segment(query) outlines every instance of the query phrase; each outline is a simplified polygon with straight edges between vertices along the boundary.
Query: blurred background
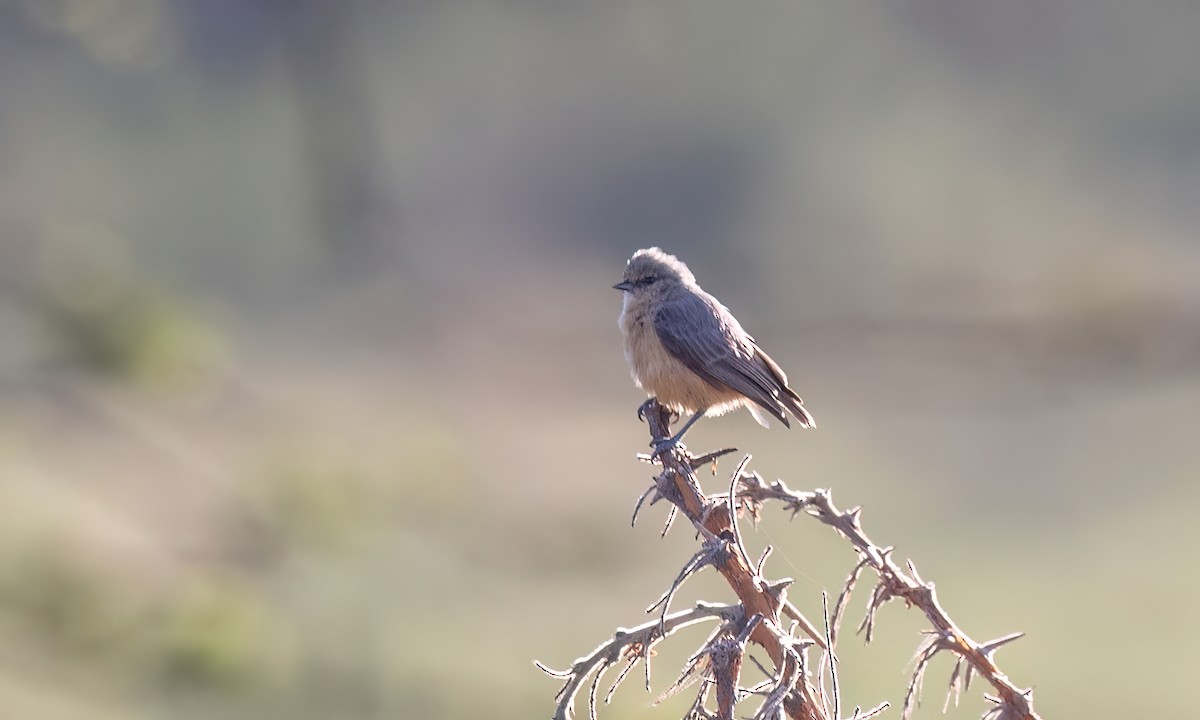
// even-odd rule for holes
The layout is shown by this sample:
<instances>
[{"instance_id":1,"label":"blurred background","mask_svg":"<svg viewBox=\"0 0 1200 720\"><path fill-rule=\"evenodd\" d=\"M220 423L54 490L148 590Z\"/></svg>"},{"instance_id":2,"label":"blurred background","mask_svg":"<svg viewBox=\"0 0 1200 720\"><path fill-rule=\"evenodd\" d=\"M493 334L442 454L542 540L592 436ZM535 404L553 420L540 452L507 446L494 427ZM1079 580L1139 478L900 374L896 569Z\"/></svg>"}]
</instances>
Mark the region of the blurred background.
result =
<instances>
[{"instance_id":1,"label":"blurred background","mask_svg":"<svg viewBox=\"0 0 1200 720\"><path fill-rule=\"evenodd\" d=\"M682 2L198 0L0 0L0 718L548 718L558 686L530 662L565 668L621 627L634 625L695 549L686 527L660 541L661 505L630 529L628 516L653 471L634 459L649 441L619 345L615 283L633 249L655 244L679 255L784 366L819 422L817 431L760 430L746 413L703 422L688 436L694 450L733 444L755 456L751 467L800 489L830 487L841 506L863 505L866 530L937 583L943 606L979 642L1020 629L1029 636L999 653L1000 664L1049 717L1182 716L1195 703L1183 673L1200 638L1189 552L1197 548L1200 378L1200 4L1189 2ZM836 593L855 558L817 522L769 507L750 548L776 547L767 573L797 578L790 597L818 618L822 589ZM898 605L883 609L874 646L848 633L840 651L846 706L901 702L922 622ZM679 717L690 697L648 707L707 630L669 641L656 659L652 694L629 682L601 718ZM922 717L939 717L950 661L931 666ZM730 596L708 576L685 587L675 606ZM977 718L986 705L976 684L950 717ZM864 582L846 624L856 626L870 591ZM724 488L734 462L723 462L710 489Z\"/></svg>"}]
</instances>

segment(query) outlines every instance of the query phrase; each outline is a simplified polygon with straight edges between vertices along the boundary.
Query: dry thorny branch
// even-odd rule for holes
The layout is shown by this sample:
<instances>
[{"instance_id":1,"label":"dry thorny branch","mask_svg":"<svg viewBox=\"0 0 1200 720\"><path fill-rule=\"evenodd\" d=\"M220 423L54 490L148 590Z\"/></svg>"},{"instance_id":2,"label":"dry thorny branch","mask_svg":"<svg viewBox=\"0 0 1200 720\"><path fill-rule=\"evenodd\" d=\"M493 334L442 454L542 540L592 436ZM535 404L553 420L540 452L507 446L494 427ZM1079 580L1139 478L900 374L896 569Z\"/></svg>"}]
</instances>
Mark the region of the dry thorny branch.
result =
<instances>
[{"instance_id":1,"label":"dry thorny branch","mask_svg":"<svg viewBox=\"0 0 1200 720\"><path fill-rule=\"evenodd\" d=\"M646 690L650 690L650 667L653 647L680 628L711 620L718 625L659 700L700 685L683 720L733 720L735 704L756 699L755 720L843 720L835 648L846 606L864 570L871 569L877 578L858 630L870 644L879 608L896 598L921 611L931 625L914 655L915 666L903 701L901 717L907 720L919 702L925 672L932 658L945 651L955 657L944 708L955 702L977 674L996 692L984 695L992 704L984 720L1038 720L1030 690L1017 688L994 664L995 650L1022 636L1019 632L979 644L963 633L938 604L933 584L923 581L910 560L902 568L891 559L892 549L876 546L862 530L859 507L842 512L833 504L828 490L794 491L778 480L768 484L757 474L745 472L749 455L738 465L727 488L713 496L703 493L695 470L734 450L729 448L694 458L680 448L654 459L663 469L634 507L634 523L646 500L671 502L664 535L679 512L692 522L701 545L664 593L646 612L659 611L654 619L630 629L618 629L612 638L562 672L538 663L540 670L565 681L556 698L555 720L574 718L575 701L590 677L587 696L589 718L595 720L598 693L604 676L613 668L619 669L604 695L605 704L639 661L643 664ZM738 526L738 513L745 511L757 520L766 501L780 501L793 517L802 512L833 528L852 545L860 559L849 574L830 614L827 603L820 631L785 597L792 579L769 581L762 575L770 547L752 564ZM739 602L725 605L698 603L690 609L669 613L669 604L681 585L708 565L716 569L728 582ZM653 439L669 437L670 412L651 401L647 415ZM768 679L747 688L741 684L741 671L747 657ZM864 712L856 707L848 720L864 720L883 712L887 702ZM765 667L746 649L751 642L764 650L774 667ZM810 650L820 655L815 669L809 658Z\"/></svg>"}]
</instances>

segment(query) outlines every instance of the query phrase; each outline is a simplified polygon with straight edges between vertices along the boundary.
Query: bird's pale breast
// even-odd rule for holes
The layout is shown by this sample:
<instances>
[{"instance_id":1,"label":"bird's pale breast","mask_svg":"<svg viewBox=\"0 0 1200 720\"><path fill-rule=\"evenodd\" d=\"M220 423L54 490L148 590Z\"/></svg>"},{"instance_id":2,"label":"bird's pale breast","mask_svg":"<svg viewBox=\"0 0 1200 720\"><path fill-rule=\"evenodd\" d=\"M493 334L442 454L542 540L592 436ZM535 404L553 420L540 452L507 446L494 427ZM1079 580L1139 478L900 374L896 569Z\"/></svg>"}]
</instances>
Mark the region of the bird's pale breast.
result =
<instances>
[{"instance_id":1,"label":"bird's pale breast","mask_svg":"<svg viewBox=\"0 0 1200 720\"><path fill-rule=\"evenodd\" d=\"M681 413L690 413L705 409L707 415L718 415L745 404L745 398L735 391L714 387L693 372L667 350L660 340L654 327L653 316L646 307L631 302L627 294L619 322L624 340L625 355L635 381L662 404Z\"/></svg>"}]
</instances>

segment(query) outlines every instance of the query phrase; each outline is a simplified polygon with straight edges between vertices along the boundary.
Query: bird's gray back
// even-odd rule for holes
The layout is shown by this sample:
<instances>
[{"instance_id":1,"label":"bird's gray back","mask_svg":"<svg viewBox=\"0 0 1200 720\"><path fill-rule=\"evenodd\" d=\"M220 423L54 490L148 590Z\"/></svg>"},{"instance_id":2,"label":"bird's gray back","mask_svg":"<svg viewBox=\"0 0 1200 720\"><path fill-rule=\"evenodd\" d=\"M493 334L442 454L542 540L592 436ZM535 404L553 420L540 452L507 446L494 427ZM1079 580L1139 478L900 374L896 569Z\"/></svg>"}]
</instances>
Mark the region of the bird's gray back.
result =
<instances>
[{"instance_id":1,"label":"bird's gray back","mask_svg":"<svg viewBox=\"0 0 1200 720\"><path fill-rule=\"evenodd\" d=\"M684 286L664 297L654 316L654 327L661 343L673 357L714 387L737 391L788 424L777 396L786 385L759 359L757 346L729 311L714 298L699 288Z\"/></svg>"}]
</instances>

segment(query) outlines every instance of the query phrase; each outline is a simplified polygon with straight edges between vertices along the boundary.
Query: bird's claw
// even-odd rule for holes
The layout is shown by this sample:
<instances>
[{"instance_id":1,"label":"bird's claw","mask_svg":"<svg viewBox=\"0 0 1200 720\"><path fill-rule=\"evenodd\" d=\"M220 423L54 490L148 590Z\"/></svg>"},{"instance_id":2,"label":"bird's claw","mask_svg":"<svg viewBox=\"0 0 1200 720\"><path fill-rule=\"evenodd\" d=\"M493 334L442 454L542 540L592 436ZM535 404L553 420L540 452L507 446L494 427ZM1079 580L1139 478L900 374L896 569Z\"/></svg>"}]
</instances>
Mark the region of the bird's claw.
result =
<instances>
[{"instance_id":1,"label":"bird's claw","mask_svg":"<svg viewBox=\"0 0 1200 720\"><path fill-rule=\"evenodd\" d=\"M636 414L639 421L646 421L648 412L650 411L652 404L656 402L657 398L651 397L641 404L637 409ZM679 413L674 410L668 410L670 413L671 423L676 422L680 417Z\"/></svg>"},{"instance_id":2,"label":"bird's claw","mask_svg":"<svg viewBox=\"0 0 1200 720\"><path fill-rule=\"evenodd\" d=\"M641 421L646 421L646 413L649 411L651 403L653 403L655 399L653 398L649 398L638 407L637 412L637 418Z\"/></svg>"}]
</instances>

